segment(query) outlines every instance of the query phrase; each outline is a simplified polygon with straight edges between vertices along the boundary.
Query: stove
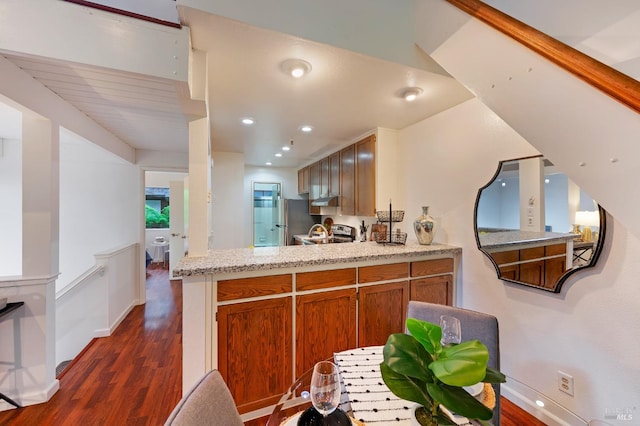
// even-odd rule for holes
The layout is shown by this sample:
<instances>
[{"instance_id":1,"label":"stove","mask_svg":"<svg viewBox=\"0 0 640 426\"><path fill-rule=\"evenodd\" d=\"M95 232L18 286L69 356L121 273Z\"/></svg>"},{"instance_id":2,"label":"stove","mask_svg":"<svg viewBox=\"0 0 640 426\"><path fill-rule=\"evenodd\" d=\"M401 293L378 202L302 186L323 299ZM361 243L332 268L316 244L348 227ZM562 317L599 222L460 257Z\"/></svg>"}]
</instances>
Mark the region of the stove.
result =
<instances>
[{"instance_id":1,"label":"stove","mask_svg":"<svg viewBox=\"0 0 640 426\"><path fill-rule=\"evenodd\" d=\"M332 234L329 238L329 243L343 243L354 242L356 235L356 228L346 225L336 224L332 224L331 229Z\"/></svg>"}]
</instances>

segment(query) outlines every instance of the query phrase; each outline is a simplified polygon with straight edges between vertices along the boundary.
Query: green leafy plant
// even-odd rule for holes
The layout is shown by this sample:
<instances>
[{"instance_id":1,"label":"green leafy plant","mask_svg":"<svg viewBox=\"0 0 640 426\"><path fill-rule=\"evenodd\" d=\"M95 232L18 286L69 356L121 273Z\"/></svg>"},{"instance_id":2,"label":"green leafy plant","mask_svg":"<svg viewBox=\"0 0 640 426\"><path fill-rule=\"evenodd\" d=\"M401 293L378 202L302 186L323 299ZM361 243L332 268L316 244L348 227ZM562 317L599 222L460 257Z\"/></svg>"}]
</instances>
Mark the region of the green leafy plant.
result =
<instances>
[{"instance_id":1,"label":"green leafy plant","mask_svg":"<svg viewBox=\"0 0 640 426\"><path fill-rule=\"evenodd\" d=\"M146 228L167 228L169 225L169 212L167 207L164 208L162 214L153 208L146 205L145 210ZM166 208L166 215L163 213Z\"/></svg>"},{"instance_id":2,"label":"green leafy plant","mask_svg":"<svg viewBox=\"0 0 640 426\"><path fill-rule=\"evenodd\" d=\"M421 404L424 408L418 416L418 420L423 426L450 425L455 424L441 411L440 404L456 414L485 423L492 418L493 412L462 388L482 382L487 383L502 383L506 381L505 376L497 370L487 366L489 355L487 347L478 340L467 341L460 344L443 347L441 344L442 330L440 326L425 321L409 318L405 323L411 335L400 333L390 335L383 350L384 359L380 366L382 377L388 388L398 397Z\"/></svg>"}]
</instances>

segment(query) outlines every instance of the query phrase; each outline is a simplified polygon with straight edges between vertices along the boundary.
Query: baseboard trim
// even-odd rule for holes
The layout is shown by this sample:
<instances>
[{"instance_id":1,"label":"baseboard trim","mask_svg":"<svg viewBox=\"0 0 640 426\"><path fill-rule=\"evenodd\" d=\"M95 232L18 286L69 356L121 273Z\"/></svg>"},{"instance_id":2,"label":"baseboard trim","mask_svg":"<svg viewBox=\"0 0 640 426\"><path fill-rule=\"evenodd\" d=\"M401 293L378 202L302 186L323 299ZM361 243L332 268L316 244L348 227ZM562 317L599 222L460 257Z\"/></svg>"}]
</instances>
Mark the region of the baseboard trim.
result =
<instances>
[{"instance_id":1,"label":"baseboard trim","mask_svg":"<svg viewBox=\"0 0 640 426\"><path fill-rule=\"evenodd\" d=\"M588 425L586 421L571 411L554 401L526 385L510 377L507 377L507 382L501 385L501 395L522 409L549 426L583 426ZM539 406L535 401L540 401L544 403L544 407Z\"/></svg>"},{"instance_id":2,"label":"baseboard trim","mask_svg":"<svg viewBox=\"0 0 640 426\"><path fill-rule=\"evenodd\" d=\"M60 388L59 380L57 379L50 383L47 387L41 390L34 391L20 395L19 397L11 395L8 395L23 407L47 402ZM14 406L0 399L0 411L5 411L9 409L17 409Z\"/></svg>"},{"instance_id":3,"label":"baseboard trim","mask_svg":"<svg viewBox=\"0 0 640 426\"><path fill-rule=\"evenodd\" d=\"M111 326L109 331L109 335L111 335L126 317L132 310L136 305L137 301L137 299L131 302L131 303L121 314L115 321Z\"/></svg>"}]
</instances>

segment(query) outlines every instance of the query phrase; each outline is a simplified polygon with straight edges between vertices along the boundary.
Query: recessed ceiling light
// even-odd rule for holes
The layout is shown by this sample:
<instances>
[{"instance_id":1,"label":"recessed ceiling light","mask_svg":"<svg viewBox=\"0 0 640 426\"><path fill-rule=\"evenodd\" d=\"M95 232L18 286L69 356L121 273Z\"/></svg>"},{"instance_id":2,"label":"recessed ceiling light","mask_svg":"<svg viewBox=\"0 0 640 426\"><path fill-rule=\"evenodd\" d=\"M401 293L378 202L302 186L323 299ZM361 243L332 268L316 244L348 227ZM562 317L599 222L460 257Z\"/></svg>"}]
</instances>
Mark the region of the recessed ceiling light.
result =
<instances>
[{"instance_id":1,"label":"recessed ceiling light","mask_svg":"<svg viewBox=\"0 0 640 426\"><path fill-rule=\"evenodd\" d=\"M418 87L410 87L412 88L408 88L403 91L402 95L406 101L412 102L413 101L422 93L422 89Z\"/></svg>"},{"instance_id":2,"label":"recessed ceiling light","mask_svg":"<svg viewBox=\"0 0 640 426\"><path fill-rule=\"evenodd\" d=\"M289 151L290 149L290 147L288 146L283 146L282 149L284 151Z\"/></svg>"},{"instance_id":3,"label":"recessed ceiling light","mask_svg":"<svg viewBox=\"0 0 640 426\"><path fill-rule=\"evenodd\" d=\"M281 69L286 73L290 75L295 78L300 78L310 72L312 68L310 63L306 61L299 59L287 59L281 63Z\"/></svg>"},{"instance_id":4,"label":"recessed ceiling light","mask_svg":"<svg viewBox=\"0 0 640 426\"><path fill-rule=\"evenodd\" d=\"M304 125L299 128L302 132L309 133L313 131L313 127L309 125Z\"/></svg>"},{"instance_id":5,"label":"recessed ceiling light","mask_svg":"<svg viewBox=\"0 0 640 426\"><path fill-rule=\"evenodd\" d=\"M251 125L255 123L255 120L253 118L249 117L242 118L242 123L246 125Z\"/></svg>"},{"instance_id":6,"label":"recessed ceiling light","mask_svg":"<svg viewBox=\"0 0 640 426\"><path fill-rule=\"evenodd\" d=\"M281 157L284 155L281 153L276 153L275 156L277 157Z\"/></svg>"},{"instance_id":7,"label":"recessed ceiling light","mask_svg":"<svg viewBox=\"0 0 640 426\"><path fill-rule=\"evenodd\" d=\"M270 162L266 162L265 165L270 166L273 164Z\"/></svg>"}]
</instances>

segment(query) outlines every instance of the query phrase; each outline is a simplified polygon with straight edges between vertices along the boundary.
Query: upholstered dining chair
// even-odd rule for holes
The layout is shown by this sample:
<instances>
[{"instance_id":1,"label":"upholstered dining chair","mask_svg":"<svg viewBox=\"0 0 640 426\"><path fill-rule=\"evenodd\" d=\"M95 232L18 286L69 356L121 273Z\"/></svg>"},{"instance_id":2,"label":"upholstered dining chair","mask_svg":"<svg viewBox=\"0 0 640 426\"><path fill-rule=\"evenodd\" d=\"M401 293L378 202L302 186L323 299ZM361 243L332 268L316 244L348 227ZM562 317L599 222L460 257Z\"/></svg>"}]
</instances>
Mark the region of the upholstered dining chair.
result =
<instances>
[{"instance_id":1,"label":"upholstered dining chair","mask_svg":"<svg viewBox=\"0 0 640 426\"><path fill-rule=\"evenodd\" d=\"M499 331L497 318L491 315L461 308L444 305L415 301L410 301L408 307L407 314L407 318L413 318L437 324L439 324L441 315L448 315L456 317L460 320L462 335L462 341L472 340L477 339L487 346L489 354L488 366L499 370L500 366ZM496 426L500 426L500 384L492 385L495 392L496 400L496 404L493 411L494 413L491 422Z\"/></svg>"},{"instance_id":2,"label":"upholstered dining chair","mask_svg":"<svg viewBox=\"0 0 640 426\"><path fill-rule=\"evenodd\" d=\"M208 373L185 394L176 406L166 421L164 426L244 426L229 390L218 370L213 370Z\"/></svg>"}]
</instances>

